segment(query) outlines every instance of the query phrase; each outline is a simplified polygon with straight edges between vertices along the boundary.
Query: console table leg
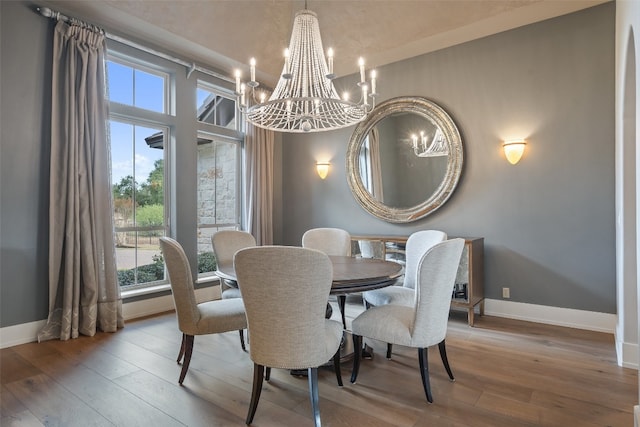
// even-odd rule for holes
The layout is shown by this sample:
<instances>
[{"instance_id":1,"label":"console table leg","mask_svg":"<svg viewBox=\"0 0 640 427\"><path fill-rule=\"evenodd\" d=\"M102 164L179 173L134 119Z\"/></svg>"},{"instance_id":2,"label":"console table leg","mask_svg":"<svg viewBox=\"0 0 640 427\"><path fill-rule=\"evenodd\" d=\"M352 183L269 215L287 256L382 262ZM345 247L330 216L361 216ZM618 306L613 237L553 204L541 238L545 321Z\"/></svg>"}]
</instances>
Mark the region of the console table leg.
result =
<instances>
[{"instance_id":1,"label":"console table leg","mask_svg":"<svg viewBox=\"0 0 640 427\"><path fill-rule=\"evenodd\" d=\"M468 322L469 326L473 327L474 325L474 308L472 305L468 310Z\"/></svg>"}]
</instances>

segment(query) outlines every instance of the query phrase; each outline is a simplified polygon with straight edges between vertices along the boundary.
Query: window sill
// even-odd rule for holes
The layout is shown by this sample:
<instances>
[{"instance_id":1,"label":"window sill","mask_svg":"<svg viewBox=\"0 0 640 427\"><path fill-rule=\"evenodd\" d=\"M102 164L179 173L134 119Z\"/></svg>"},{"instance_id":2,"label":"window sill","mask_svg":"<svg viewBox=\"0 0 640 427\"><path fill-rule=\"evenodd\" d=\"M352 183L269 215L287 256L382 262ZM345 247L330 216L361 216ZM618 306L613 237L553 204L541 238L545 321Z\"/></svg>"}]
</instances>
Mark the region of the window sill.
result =
<instances>
[{"instance_id":1,"label":"window sill","mask_svg":"<svg viewBox=\"0 0 640 427\"><path fill-rule=\"evenodd\" d=\"M169 283L130 290L121 292L122 301L143 299L155 296L158 294L166 294L171 292L171 287ZM219 278L216 276L208 276L206 277L202 277L196 280L194 284L194 289L198 289L219 285Z\"/></svg>"},{"instance_id":2,"label":"window sill","mask_svg":"<svg viewBox=\"0 0 640 427\"><path fill-rule=\"evenodd\" d=\"M123 300L135 298L142 296L164 292L171 290L170 284L166 284L152 286L136 289L124 291L121 292L121 296Z\"/></svg>"}]
</instances>

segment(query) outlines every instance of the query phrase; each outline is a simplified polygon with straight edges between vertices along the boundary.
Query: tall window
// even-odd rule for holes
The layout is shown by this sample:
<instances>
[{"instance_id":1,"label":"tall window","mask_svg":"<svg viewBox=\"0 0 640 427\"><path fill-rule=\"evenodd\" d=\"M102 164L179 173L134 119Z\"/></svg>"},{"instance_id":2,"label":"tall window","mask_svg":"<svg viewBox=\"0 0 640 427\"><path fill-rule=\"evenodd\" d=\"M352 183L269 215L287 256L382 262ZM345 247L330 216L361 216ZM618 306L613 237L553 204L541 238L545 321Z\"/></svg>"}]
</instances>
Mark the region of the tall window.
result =
<instances>
[{"instance_id":1,"label":"tall window","mask_svg":"<svg viewBox=\"0 0 640 427\"><path fill-rule=\"evenodd\" d=\"M216 262L212 252L211 236L221 229L240 229L240 172L241 142L238 138L230 137L228 130L235 130L237 125L235 100L230 95L200 80L197 91L197 118L199 131L197 141L197 215L198 219L197 230L198 271L201 276L212 275L216 268Z\"/></svg>"},{"instance_id":2,"label":"tall window","mask_svg":"<svg viewBox=\"0 0 640 427\"><path fill-rule=\"evenodd\" d=\"M109 60L107 64L109 81L111 157L112 161L112 188L114 200L114 219L116 230L116 256L119 283L123 290L165 281L164 266L159 245L159 237L165 235L167 220L165 188L165 149L169 140L169 126L157 126L158 116L163 117L167 112L169 75L145 68L140 65L121 61Z\"/></svg>"}]
</instances>

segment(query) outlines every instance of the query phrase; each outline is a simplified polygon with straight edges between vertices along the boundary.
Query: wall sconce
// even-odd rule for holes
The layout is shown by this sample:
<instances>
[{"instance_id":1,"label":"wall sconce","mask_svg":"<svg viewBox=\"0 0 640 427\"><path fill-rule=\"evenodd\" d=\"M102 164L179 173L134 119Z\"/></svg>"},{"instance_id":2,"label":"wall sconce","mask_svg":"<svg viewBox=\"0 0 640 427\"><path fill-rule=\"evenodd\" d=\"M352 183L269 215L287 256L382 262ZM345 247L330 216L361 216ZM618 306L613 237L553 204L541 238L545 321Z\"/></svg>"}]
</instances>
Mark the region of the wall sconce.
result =
<instances>
[{"instance_id":1,"label":"wall sconce","mask_svg":"<svg viewBox=\"0 0 640 427\"><path fill-rule=\"evenodd\" d=\"M524 139L518 139L516 140L511 140L503 142L503 147L505 155L507 159L510 163L514 165L518 163L522 156L525 148L526 142Z\"/></svg>"},{"instance_id":2,"label":"wall sconce","mask_svg":"<svg viewBox=\"0 0 640 427\"><path fill-rule=\"evenodd\" d=\"M320 178L324 180L328 174L329 170L330 164L329 162L317 162L316 165L316 169L318 174Z\"/></svg>"}]
</instances>

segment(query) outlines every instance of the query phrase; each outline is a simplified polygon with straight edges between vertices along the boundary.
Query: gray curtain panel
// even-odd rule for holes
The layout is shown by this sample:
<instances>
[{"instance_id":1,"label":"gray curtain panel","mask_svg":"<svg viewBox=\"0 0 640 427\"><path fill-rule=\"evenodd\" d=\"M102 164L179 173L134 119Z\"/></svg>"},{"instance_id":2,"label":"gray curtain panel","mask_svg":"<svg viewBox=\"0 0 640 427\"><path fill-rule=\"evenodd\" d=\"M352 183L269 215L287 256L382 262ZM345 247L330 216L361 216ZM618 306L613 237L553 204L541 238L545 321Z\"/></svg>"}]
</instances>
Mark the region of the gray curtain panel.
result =
<instances>
[{"instance_id":1,"label":"gray curtain panel","mask_svg":"<svg viewBox=\"0 0 640 427\"><path fill-rule=\"evenodd\" d=\"M50 311L46 326L38 333L38 340L78 338L79 334L93 336L97 329L110 332L124 326L121 300L116 271L112 200L109 167L110 150L107 132L108 109L105 97L105 40L103 31L73 20L69 23L59 21L55 27L53 53L50 182L49 262Z\"/></svg>"},{"instance_id":2,"label":"gray curtain panel","mask_svg":"<svg viewBox=\"0 0 640 427\"><path fill-rule=\"evenodd\" d=\"M244 205L246 222L245 229L255 237L258 245L273 245L273 182L274 132L248 124L245 142L245 166L246 186L245 201Z\"/></svg>"}]
</instances>

